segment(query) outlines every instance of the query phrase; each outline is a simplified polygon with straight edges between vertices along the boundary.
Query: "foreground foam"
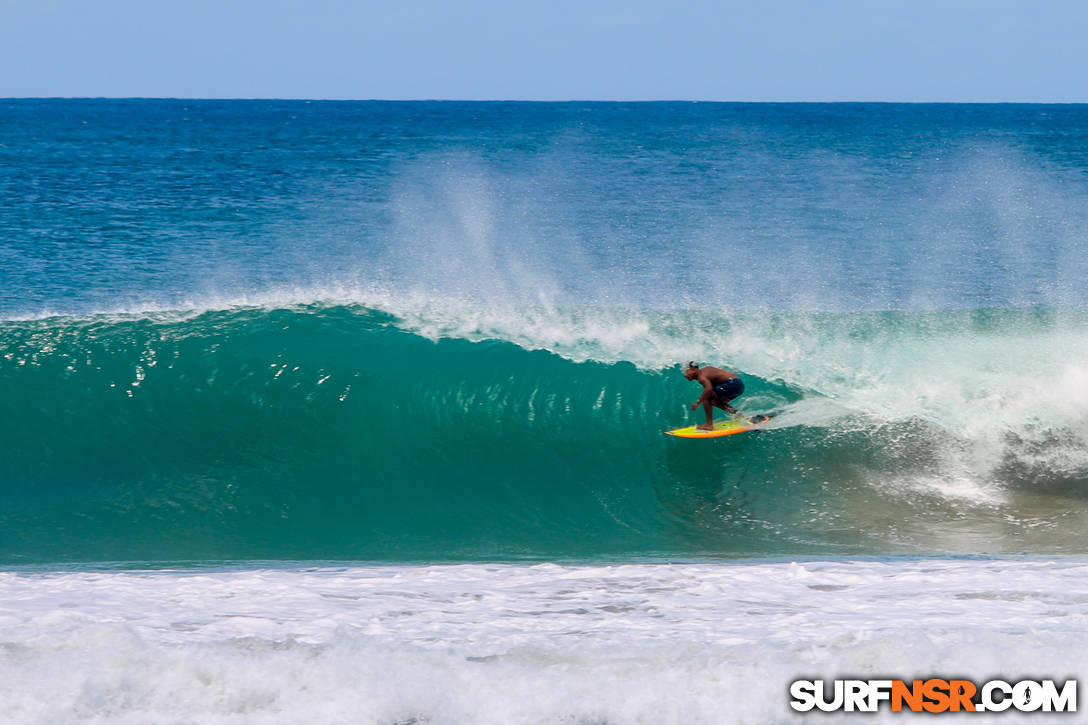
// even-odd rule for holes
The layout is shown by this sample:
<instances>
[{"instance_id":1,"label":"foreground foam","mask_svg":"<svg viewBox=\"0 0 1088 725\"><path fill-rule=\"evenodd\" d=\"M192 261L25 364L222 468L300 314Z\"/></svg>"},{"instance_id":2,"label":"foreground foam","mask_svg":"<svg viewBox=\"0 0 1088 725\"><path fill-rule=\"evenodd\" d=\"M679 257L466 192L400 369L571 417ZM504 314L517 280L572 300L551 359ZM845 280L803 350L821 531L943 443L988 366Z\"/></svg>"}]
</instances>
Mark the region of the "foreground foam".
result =
<instances>
[{"instance_id":1,"label":"foreground foam","mask_svg":"<svg viewBox=\"0 0 1088 725\"><path fill-rule=\"evenodd\" d=\"M1088 573L1084 560L930 560L596 566L514 565L394 566L245 570L30 572L0 574L0 715L10 723L186 721L236 723L323 721L485 723L491 722L658 723L770 723L799 721L788 708L787 683L801 677L960 675L973 677L1074 676L1088 665L1088 625L1080 583Z\"/></svg>"}]
</instances>

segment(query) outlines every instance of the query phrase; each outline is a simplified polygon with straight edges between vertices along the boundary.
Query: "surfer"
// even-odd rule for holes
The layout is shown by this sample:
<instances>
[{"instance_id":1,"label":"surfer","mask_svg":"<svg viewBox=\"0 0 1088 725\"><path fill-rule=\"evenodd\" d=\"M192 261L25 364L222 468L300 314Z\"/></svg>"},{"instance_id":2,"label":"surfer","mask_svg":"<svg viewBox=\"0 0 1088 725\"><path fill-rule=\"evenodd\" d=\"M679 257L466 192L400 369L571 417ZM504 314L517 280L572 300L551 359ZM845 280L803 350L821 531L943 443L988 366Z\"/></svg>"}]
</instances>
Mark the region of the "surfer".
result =
<instances>
[{"instance_id":1,"label":"surfer","mask_svg":"<svg viewBox=\"0 0 1088 725\"><path fill-rule=\"evenodd\" d=\"M729 371L707 365L701 368L694 362L689 362L684 374L687 379L696 381L703 385L704 390L701 396L692 406L693 411L703 404L706 414L707 420L705 424L696 426L701 430L713 430L713 408L718 407L732 414L737 414L736 409L731 406L729 402L744 393L744 384L737 375Z\"/></svg>"}]
</instances>

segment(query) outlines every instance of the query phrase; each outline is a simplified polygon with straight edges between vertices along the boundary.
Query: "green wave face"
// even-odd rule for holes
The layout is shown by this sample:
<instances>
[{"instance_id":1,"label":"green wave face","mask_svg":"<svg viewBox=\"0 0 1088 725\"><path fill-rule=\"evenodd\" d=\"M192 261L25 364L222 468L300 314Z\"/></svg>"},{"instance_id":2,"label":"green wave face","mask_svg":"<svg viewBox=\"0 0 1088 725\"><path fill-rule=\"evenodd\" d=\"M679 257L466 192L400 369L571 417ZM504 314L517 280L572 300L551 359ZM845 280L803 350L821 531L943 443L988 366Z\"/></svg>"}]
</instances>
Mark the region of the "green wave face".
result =
<instances>
[{"instance_id":1,"label":"green wave face","mask_svg":"<svg viewBox=\"0 0 1088 725\"><path fill-rule=\"evenodd\" d=\"M188 316L60 318L0 324L0 560L10 563L73 561L169 561L247 559L432 560L913 552L1083 551L1085 470L1045 451L1077 445L1077 429L1059 426L1017 443L1006 429L1002 457L968 473L964 490L927 485L928 480L958 481L948 468L949 445L962 454L979 435L959 423L954 431L925 416L879 416L832 390L806 388L782 370L736 368L746 381L748 411L776 409L783 413L769 430L712 441L677 440L661 432L697 420L688 407L700 391L675 368L649 369L627 362L584 362L498 340L430 339L410 331L391 314L356 306L312 306L287 309L239 309ZM807 321L805 338L842 350L851 339L871 346L874 324ZM908 337L919 333L901 320L882 319ZM883 384L863 375L841 384L857 387ZM784 323L766 323L767 348ZM813 378L834 384L833 366Z\"/></svg>"}]
</instances>

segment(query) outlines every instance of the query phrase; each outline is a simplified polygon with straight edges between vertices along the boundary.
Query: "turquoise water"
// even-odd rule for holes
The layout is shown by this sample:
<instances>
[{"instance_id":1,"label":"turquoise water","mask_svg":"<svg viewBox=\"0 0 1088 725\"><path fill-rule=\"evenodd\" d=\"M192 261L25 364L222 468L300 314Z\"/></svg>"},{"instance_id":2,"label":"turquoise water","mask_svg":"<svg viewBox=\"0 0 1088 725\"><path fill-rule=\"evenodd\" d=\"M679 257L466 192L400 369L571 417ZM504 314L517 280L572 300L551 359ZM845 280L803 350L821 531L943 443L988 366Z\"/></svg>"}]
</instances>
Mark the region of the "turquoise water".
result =
<instances>
[{"instance_id":1,"label":"turquoise water","mask_svg":"<svg viewBox=\"0 0 1088 725\"><path fill-rule=\"evenodd\" d=\"M994 106L218 102L214 101L0 101L0 562L267 560L439 561L953 553L1085 553L1088 483L1088 318L1084 311L1088 112L1078 106ZM691 358L732 368L746 379L743 410L779 412L771 429L720 441L677 441L660 433L695 420L687 406L699 395L677 367Z\"/></svg>"},{"instance_id":2,"label":"turquoise water","mask_svg":"<svg viewBox=\"0 0 1088 725\"><path fill-rule=\"evenodd\" d=\"M244 559L442 560L507 558L906 553L1083 552L1083 423L1075 400L1081 379L1060 380L1063 361L1036 364L1052 376L992 394L1010 379L1000 360L1012 345L1057 347L1088 332L1084 317L1033 312L768 314L712 318L683 334L694 313L641 314L645 329L595 356L582 362L481 334L482 340L422 336L394 314L356 305L302 306L30 320L0 324L5 354L0 394L12 412L0 425L6 445L0 475L6 483L1 553L7 562ZM684 441L661 435L693 418L687 406L700 392L673 367L638 366L624 357L652 356L647 345L692 344L730 349L747 384L744 409L780 411L770 429L724 441Z\"/></svg>"}]
</instances>

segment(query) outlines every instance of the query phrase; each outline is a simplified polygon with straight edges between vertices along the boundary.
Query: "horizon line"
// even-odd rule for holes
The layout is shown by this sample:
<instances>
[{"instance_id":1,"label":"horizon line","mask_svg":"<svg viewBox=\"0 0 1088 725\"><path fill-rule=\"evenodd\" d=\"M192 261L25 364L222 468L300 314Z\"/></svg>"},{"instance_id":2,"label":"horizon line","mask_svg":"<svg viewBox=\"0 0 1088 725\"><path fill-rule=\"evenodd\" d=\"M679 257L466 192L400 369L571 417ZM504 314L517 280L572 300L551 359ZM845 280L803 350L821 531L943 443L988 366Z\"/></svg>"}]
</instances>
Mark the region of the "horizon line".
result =
<instances>
[{"instance_id":1,"label":"horizon line","mask_svg":"<svg viewBox=\"0 0 1088 725\"><path fill-rule=\"evenodd\" d=\"M137 101L282 101L344 103L526 103L552 104L575 103L624 104L630 103L751 104L773 104L856 105L866 104L905 105L1085 105L1088 101L1082 100L849 100L721 100L695 99L584 99L456 98L371 98L262 96L243 97L221 96L62 96L1 96L0 101L11 101L100 100Z\"/></svg>"}]
</instances>

